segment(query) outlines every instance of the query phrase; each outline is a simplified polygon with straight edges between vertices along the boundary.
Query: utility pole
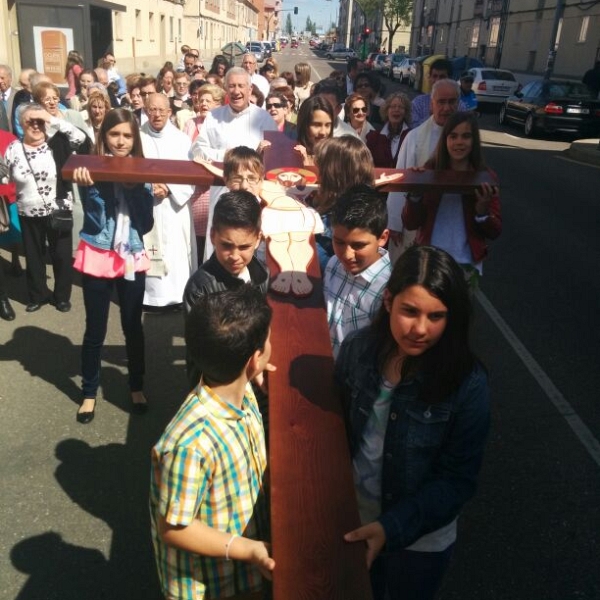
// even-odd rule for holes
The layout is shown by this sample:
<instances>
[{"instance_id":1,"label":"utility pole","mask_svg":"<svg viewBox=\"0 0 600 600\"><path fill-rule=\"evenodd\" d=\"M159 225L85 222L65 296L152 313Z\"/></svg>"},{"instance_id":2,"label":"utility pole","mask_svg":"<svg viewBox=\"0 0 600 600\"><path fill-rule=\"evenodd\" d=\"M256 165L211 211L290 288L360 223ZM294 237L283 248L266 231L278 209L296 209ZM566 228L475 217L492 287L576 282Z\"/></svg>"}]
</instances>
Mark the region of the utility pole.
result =
<instances>
[{"instance_id":1,"label":"utility pole","mask_svg":"<svg viewBox=\"0 0 600 600\"><path fill-rule=\"evenodd\" d=\"M565 0L557 0L552 30L550 40L549 52L548 55L546 68L544 74L544 79L548 79L552 76L554 67L557 50L557 38L559 26L561 20L564 12Z\"/></svg>"}]
</instances>

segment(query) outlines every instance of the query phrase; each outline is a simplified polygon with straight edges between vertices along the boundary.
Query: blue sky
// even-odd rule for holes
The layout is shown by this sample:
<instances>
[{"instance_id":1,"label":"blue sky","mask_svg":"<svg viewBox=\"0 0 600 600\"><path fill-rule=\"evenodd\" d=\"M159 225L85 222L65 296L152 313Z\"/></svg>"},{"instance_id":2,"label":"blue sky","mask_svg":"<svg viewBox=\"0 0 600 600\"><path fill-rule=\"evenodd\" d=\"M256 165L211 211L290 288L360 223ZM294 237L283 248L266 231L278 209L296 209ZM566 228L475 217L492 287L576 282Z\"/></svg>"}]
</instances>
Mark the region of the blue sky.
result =
<instances>
[{"instance_id":1,"label":"blue sky","mask_svg":"<svg viewBox=\"0 0 600 600\"><path fill-rule=\"evenodd\" d=\"M298 16L291 13L293 26L303 30L306 24L306 19L310 16L311 20L316 23L318 27L328 29L332 21L336 22L336 16L339 9L339 0L284 0L282 7L284 9L293 9L296 5L298 8ZM282 22L284 26L287 18L287 12L284 12Z\"/></svg>"}]
</instances>

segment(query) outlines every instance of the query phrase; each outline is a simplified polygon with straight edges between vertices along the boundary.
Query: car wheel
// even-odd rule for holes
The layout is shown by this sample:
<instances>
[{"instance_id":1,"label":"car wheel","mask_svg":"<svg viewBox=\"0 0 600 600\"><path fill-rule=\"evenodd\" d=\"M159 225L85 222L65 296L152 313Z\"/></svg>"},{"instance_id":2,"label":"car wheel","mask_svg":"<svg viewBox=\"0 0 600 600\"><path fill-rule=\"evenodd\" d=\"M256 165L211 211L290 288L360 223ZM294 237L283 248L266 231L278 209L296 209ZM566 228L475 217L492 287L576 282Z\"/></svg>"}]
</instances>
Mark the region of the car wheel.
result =
<instances>
[{"instance_id":1,"label":"car wheel","mask_svg":"<svg viewBox=\"0 0 600 600\"><path fill-rule=\"evenodd\" d=\"M524 132L525 136L530 137L533 135L534 131L534 120L533 116L530 112L526 118L524 124Z\"/></svg>"},{"instance_id":2,"label":"car wheel","mask_svg":"<svg viewBox=\"0 0 600 600\"><path fill-rule=\"evenodd\" d=\"M326 57L329 61L330 60L332 59L331 54L327 54Z\"/></svg>"},{"instance_id":3,"label":"car wheel","mask_svg":"<svg viewBox=\"0 0 600 600\"><path fill-rule=\"evenodd\" d=\"M501 124L505 124L506 122L506 105L502 104L500 108L499 115L499 123Z\"/></svg>"}]
</instances>

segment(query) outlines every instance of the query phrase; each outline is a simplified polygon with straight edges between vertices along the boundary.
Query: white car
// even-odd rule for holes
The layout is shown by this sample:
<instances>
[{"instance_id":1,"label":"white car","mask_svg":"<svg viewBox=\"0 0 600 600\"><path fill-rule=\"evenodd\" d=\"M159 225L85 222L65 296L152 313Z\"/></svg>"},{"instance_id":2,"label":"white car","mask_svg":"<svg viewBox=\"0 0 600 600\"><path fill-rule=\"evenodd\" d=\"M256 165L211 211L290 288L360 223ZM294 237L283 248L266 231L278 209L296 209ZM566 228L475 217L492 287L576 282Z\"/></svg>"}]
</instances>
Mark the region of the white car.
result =
<instances>
[{"instance_id":1,"label":"white car","mask_svg":"<svg viewBox=\"0 0 600 600\"><path fill-rule=\"evenodd\" d=\"M353 48L342 48L337 48L334 50L329 50L326 54L326 58L330 60L337 59L343 59L348 60L357 56Z\"/></svg>"},{"instance_id":2,"label":"white car","mask_svg":"<svg viewBox=\"0 0 600 600\"><path fill-rule=\"evenodd\" d=\"M510 96L514 95L519 88L519 84L511 71L507 70L483 67L484 68L472 68L468 71L473 75L474 81L472 89L476 96L478 103L491 103L502 104Z\"/></svg>"},{"instance_id":3,"label":"white car","mask_svg":"<svg viewBox=\"0 0 600 600\"><path fill-rule=\"evenodd\" d=\"M378 54L374 59L372 67L373 71L378 72L382 72L384 68L385 61L388 56L387 54Z\"/></svg>"},{"instance_id":4,"label":"white car","mask_svg":"<svg viewBox=\"0 0 600 600\"><path fill-rule=\"evenodd\" d=\"M402 60L399 65L393 66L392 71L392 79L400 81L401 83L405 83L409 81L409 77L410 67L414 64L415 60L414 58L409 58L407 57Z\"/></svg>"}]
</instances>

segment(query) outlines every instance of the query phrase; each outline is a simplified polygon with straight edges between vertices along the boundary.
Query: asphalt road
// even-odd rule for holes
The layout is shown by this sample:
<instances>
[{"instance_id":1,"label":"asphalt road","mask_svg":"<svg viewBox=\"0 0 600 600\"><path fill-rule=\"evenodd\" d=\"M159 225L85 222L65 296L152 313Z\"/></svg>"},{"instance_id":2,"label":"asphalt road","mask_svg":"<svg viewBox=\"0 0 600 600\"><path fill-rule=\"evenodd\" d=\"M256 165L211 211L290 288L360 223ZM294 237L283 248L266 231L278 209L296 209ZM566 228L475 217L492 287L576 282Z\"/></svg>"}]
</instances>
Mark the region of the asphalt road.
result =
<instances>
[{"instance_id":1,"label":"asphalt road","mask_svg":"<svg viewBox=\"0 0 600 600\"><path fill-rule=\"evenodd\" d=\"M598 186L600 169L566 160L562 152L569 140L523 140L517 130L501 130L492 112L482 115L487 162L500 175L504 233L492 246L475 311L474 346L490 371L493 400L493 426L478 493L460 518L459 542L440 599L447 600L594 600L600 599L600 471L598 391L600 387L600 332L597 313L600 302L600 285L595 275L600 261ZM84 428L75 422L79 380L79 357L84 319L80 289L74 287L72 313L60 314L50 307L26 315L23 279L7 277L17 319L10 324L0 320L0 477L0 600L159 600L149 535L148 496L149 450L185 395L184 353L181 315L146 315L147 365L146 391L152 408L146 416L129 415L124 351L117 306L113 307L104 356L102 396L94 423ZM303 47L276 55L284 69L307 58L321 78L344 62L327 62Z\"/></svg>"}]
</instances>

